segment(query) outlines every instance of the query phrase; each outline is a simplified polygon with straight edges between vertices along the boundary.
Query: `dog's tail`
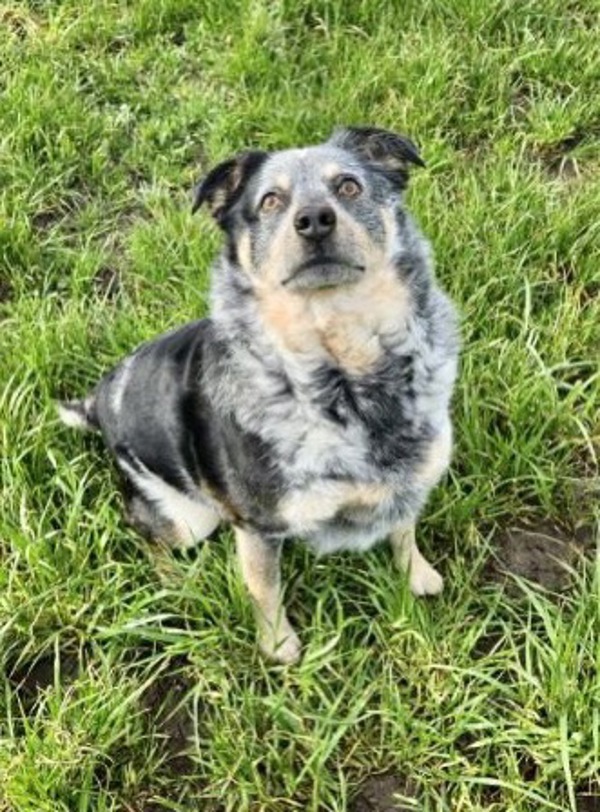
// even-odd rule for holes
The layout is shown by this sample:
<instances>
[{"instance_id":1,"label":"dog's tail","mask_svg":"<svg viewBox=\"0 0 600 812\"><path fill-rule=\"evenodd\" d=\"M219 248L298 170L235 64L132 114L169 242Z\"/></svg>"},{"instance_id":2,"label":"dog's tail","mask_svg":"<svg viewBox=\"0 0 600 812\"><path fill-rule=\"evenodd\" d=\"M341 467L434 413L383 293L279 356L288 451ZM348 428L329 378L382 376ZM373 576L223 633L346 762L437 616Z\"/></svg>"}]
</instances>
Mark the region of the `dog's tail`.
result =
<instances>
[{"instance_id":1,"label":"dog's tail","mask_svg":"<svg viewBox=\"0 0 600 812\"><path fill-rule=\"evenodd\" d=\"M82 400L60 401L56 403L59 416L63 423L67 426L81 430L93 431L98 430L100 426L97 415L95 398L92 394Z\"/></svg>"}]
</instances>

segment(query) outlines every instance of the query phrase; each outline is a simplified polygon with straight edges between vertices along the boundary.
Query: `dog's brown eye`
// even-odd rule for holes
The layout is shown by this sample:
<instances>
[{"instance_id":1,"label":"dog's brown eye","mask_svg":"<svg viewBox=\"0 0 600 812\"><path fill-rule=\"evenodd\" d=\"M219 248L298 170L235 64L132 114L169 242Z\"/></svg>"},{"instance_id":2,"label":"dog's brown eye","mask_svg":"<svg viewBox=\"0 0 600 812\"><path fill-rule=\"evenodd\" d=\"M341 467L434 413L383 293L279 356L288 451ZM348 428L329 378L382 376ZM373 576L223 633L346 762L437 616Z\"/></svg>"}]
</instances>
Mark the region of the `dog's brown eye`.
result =
<instances>
[{"instance_id":1,"label":"dog's brown eye","mask_svg":"<svg viewBox=\"0 0 600 812\"><path fill-rule=\"evenodd\" d=\"M344 178L337 187L338 196L348 198L353 198L358 196L362 192L362 188L357 181L351 178Z\"/></svg>"},{"instance_id":2,"label":"dog's brown eye","mask_svg":"<svg viewBox=\"0 0 600 812\"><path fill-rule=\"evenodd\" d=\"M268 192L262 199L260 206L261 211L268 213L274 211L279 208L282 203L281 197L275 192Z\"/></svg>"}]
</instances>

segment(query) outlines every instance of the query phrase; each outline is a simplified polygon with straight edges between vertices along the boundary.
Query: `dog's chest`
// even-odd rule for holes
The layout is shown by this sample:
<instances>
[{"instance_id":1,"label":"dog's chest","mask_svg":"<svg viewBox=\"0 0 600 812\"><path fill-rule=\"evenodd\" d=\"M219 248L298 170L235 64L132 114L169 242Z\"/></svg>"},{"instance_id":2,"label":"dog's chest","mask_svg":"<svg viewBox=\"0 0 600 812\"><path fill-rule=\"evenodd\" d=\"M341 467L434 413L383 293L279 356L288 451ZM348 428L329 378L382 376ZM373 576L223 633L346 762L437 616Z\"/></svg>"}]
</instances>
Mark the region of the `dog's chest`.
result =
<instances>
[{"instance_id":1,"label":"dog's chest","mask_svg":"<svg viewBox=\"0 0 600 812\"><path fill-rule=\"evenodd\" d=\"M295 447L289 446L290 434L280 447L281 453L279 464L285 484L277 504L277 518L285 523L291 534L317 539L330 534L335 525L344 524L346 539L341 546L352 547L356 543L348 541L349 536L362 535L362 528L367 524L371 524L379 514L389 512L395 500L395 489L384 473L371 464L368 439L363 426L353 423L342 425L315 412L310 408L302 409L303 419L298 424Z\"/></svg>"},{"instance_id":2,"label":"dog's chest","mask_svg":"<svg viewBox=\"0 0 600 812\"><path fill-rule=\"evenodd\" d=\"M259 434L272 456L271 462L278 468L281 477L274 510L277 523L283 523L291 534L306 536L316 533L325 525L341 520L347 527L364 525L372 515L389 512L396 496L389 474L374 465L370 435L362 420L338 404L338 411L334 409L336 382L319 380L319 375L307 372L305 381L297 372L292 383L285 386L273 375L256 366L251 376L254 396L246 399L239 415L240 424Z\"/></svg>"},{"instance_id":3,"label":"dog's chest","mask_svg":"<svg viewBox=\"0 0 600 812\"><path fill-rule=\"evenodd\" d=\"M345 409L343 394L338 391L339 383L325 370L298 370L290 377L268 371L261 363L246 368L248 392L252 391L252 397L247 395L237 410L241 426L259 434L269 447L283 473L285 479L291 483L302 482L323 476L329 477L355 474L366 469L369 455L369 438L363 422Z\"/></svg>"},{"instance_id":4,"label":"dog's chest","mask_svg":"<svg viewBox=\"0 0 600 812\"><path fill-rule=\"evenodd\" d=\"M300 356L312 353L323 356L350 375L362 375L371 371L380 360L383 350L382 342L404 330L408 307L408 292L391 268L383 266L349 290L333 295L328 291L315 293L310 297L297 297L280 288L263 294L259 301L259 310L266 329L281 353Z\"/></svg>"}]
</instances>

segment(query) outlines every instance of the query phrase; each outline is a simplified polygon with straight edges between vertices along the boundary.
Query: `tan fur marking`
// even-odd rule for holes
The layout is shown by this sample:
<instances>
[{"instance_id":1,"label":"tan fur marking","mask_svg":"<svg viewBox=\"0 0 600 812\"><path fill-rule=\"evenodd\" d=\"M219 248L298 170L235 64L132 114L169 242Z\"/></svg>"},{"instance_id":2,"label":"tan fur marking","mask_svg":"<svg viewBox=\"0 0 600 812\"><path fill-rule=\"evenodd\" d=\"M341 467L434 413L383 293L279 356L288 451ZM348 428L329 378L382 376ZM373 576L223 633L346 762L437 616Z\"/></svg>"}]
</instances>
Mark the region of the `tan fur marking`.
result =
<instances>
[{"instance_id":1,"label":"tan fur marking","mask_svg":"<svg viewBox=\"0 0 600 812\"><path fill-rule=\"evenodd\" d=\"M320 333L323 346L337 363L341 367L354 374L366 373L374 367L381 354L381 347L376 335L371 334L360 325L356 324L333 323Z\"/></svg>"},{"instance_id":2,"label":"tan fur marking","mask_svg":"<svg viewBox=\"0 0 600 812\"><path fill-rule=\"evenodd\" d=\"M278 555L259 538L247 531L240 528L235 528L237 549L244 580L251 596L266 616L271 616L279 603L279 568Z\"/></svg>"},{"instance_id":3,"label":"tan fur marking","mask_svg":"<svg viewBox=\"0 0 600 812\"><path fill-rule=\"evenodd\" d=\"M299 296L294 294L280 286L274 289L260 289L259 294L259 307L267 327L277 342L291 352L307 352L316 346L314 330L307 313L306 302Z\"/></svg>"},{"instance_id":4,"label":"tan fur marking","mask_svg":"<svg viewBox=\"0 0 600 812\"><path fill-rule=\"evenodd\" d=\"M321 484L317 487L294 491L285 497L280 504L279 513L284 520L296 526L307 527L319 522L331 519L338 513L344 509L373 508L392 497L393 492L390 486L382 483L366 483L347 481Z\"/></svg>"},{"instance_id":5,"label":"tan fur marking","mask_svg":"<svg viewBox=\"0 0 600 812\"><path fill-rule=\"evenodd\" d=\"M237 189L243 178L244 171L243 167L240 163L236 163L234 167L233 167L229 176L227 185L230 193L234 192Z\"/></svg>"},{"instance_id":6,"label":"tan fur marking","mask_svg":"<svg viewBox=\"0 0 600 812\"><path fill-rule=\"evenodd\" d=\"M259 291L259 306L267 328L282 347L293 353L327 354L343 369L351 374L362 375L373 369L382 354L381 337L402 330L409 303L409 294L391 268L379 270L367 270L364 279L348 288L299 293L287 290L280 285L274 288L264 286Z\"/></svg>"},{"instance_id":7,"label":"tan fur marking","mask_svg":"<svg viewBox=\"0 0 600 812\"><path fill-rule=\"evenodd\" d=\"M398 279L392 269L367 269L364 279L344 293L340 292L339 301L320 299L314 306L317 328L322 344L342 368L353 374L363 374L369 372L376 364L382 353L381 338L402 328L408 305L408 292Z\"/></svg>"},{"instance_id":8,"label":"tan fur marking","mask_svg":"<svg viewBox=\"0 0 600 812\"><path fill-rule=\"evenodd\" d=\"M332 162L325 165L323 169L323 176L329 180L331 180L341 174L342 170L339 164L335 162Z\"/></svg>"},{"instance_id":9,"label":"tan fur marking","mask_svg":"<svg viewBox=\"0 0 600 812\"><path fill-rule=\"evenodd\" d=\"M252 266L251 251L251 241L249 231L244 231L240 236L237 243L237 253L239 262L241 266L247 273L251 274L253 270Z\"/></svg>"},{"instance_id":10,"label":"tan fur marking","mask_svg":"<svg viewBox=\"0 0 600 812\"><path fill-rule=\"evenodd\" d=\"M340 507L377 507L383 502L389 499L393 495L393 491L389 485L381 483L348 483L348 488L347 501Z\"/></svg>"},{"instance_id":11,"label":"tan fur marking","mask_svg":"<svg viewBox=\"0 0 600 812\"><path fill-rule=\"evenodd\" d=\"M291 181L288 175L281 173L276 176L274 187L281 191L288 193L291 188Z\"/></svg>"},{"instance_id":12,"label":"tan fur marking","mask_svg":"<svg viewBox=\"0 0 600 812\"><path fill-rule=\"evenodd\" d=\"M236 544L240 566L244 580L254 604L261 648L267 656L284 663L296 662L300 654L300 642L287 618L283 604L280 583L279 551L258 536L236 526Z\"/></svg>"},{"instance_id":13,"label":"tan fur marking","mask_svg":"<svg viewBox=\"0 0 600 812\"><path fill-rule=\"evenodd\" d=\"M213 215L217 214L226 204L229 198L237 189L243 178L243 167L237 163L232 169L225 183L225 188L218 188L209 200L210 209Z\"/></svg>"},{"instance_id":14,"label":"tan fur marking","mask_svg":"<svg viewBox=\"0 0 600 812\"><path fill-rule=\"evenodd\" d=\"M228 195L226 191L222 189L217 189L209 200L209 206L212 213L216 214L226 203Z\"/></svg>"}]
</instances>

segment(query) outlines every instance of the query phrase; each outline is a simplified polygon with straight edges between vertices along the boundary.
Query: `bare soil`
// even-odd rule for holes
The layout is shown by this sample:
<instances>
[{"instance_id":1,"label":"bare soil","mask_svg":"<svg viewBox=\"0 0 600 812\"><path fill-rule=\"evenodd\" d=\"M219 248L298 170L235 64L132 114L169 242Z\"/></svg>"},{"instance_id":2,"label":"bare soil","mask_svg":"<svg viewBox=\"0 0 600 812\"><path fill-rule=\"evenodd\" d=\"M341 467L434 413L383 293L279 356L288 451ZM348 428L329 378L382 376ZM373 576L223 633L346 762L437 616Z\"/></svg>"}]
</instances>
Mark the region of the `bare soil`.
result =
<instances>
[{"instance_id":1,"label":"bare soil","mask_svg":"<svg viewBox=\"0 0 600 812\"><path fill-rule=\"evenodd\" d=\"M392 772L379 775L373 775L367 778L361 786L358 793L349 806L349 812L408 812L417 808L414 804L409 804L398 799L403 798L407 799L416 798L416 788L413 781Z\"/></svg>"},{"instance_id":2,"label":"bare soil","mask_svg":"<svg viewBox=\"0 0 600 812\"><path fill-rule=\"evenodd\" d=\"M509 590L511 589L509 574L515 575L542 586L552 592L561 592L569 587L573 570L591 539L590 531L583 528L574 532L568 532L547 521L542 521L534 525L509 528L496 539L495 558L490 567L490 574L493 581L506 582Z\"/></svg>"}]
</instances>

